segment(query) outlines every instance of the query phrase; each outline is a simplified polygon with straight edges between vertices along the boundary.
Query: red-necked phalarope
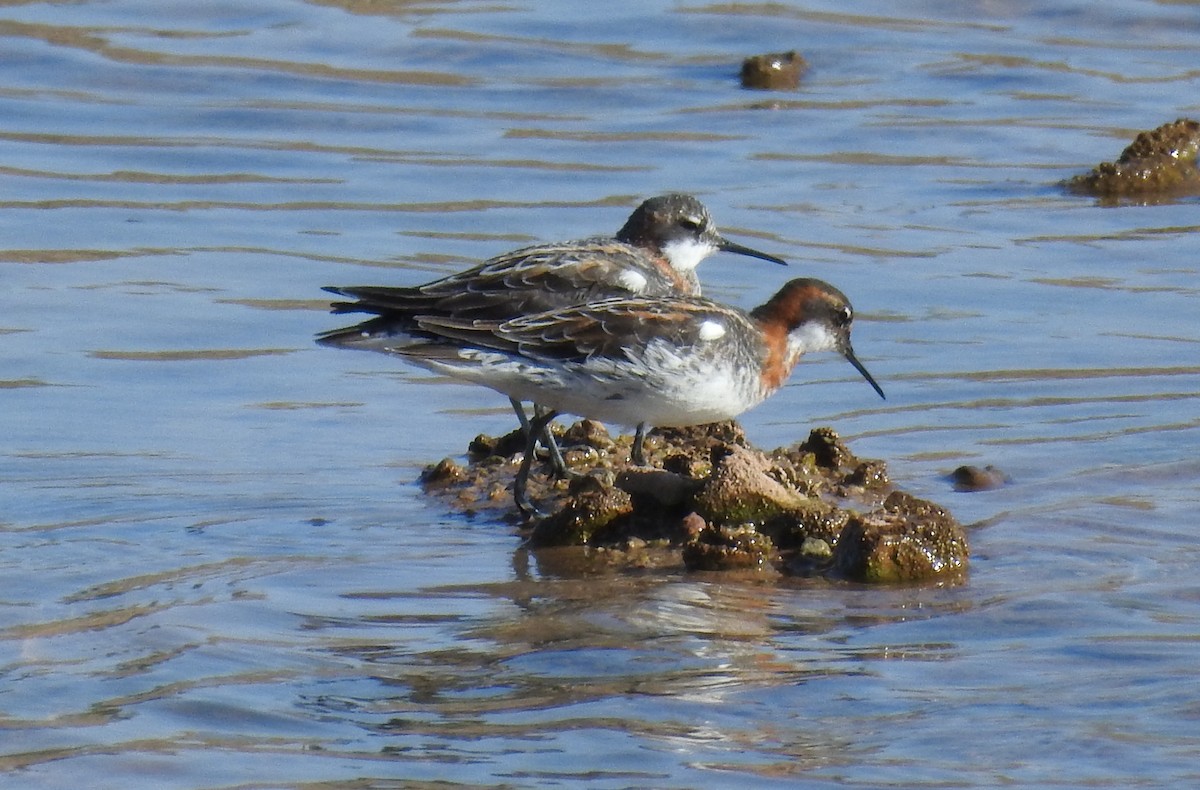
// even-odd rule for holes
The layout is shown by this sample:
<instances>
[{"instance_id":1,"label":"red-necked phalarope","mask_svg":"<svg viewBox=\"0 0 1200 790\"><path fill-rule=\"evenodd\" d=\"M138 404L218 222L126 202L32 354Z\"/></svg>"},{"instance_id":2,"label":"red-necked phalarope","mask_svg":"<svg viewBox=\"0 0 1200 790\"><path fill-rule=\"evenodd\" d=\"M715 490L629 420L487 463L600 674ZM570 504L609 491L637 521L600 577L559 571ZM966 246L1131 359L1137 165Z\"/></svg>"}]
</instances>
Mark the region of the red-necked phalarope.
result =
<instances>
[{"instance_id":1,"label":"red-necked phalarope","mask_svg":"<svg viewBox=\"0 0 1200 790\"><path fill-rule=\"evenodd\" d=\"M532 419L524 456L514 484L514 500L523 514L535 513L524 492L538 436L559 411L625 425L687 426L734 418L759 403L780 388L804 353L837 350L883 398L882 389L854 354L850 338L853 311L847 298L833 286L815 279L796 279L749 313L705 299L673 297L608 299L503 321L481 321L448 316L422 316L415 319L426 340L389 350L404 360L463 381L485 385L519 401L531 400L549 409Z\"/></svg>"},{"instance_id":2,"label":"red-necked phalarope","mask_svg":"<svg viewBox=\"0 0 1200 790\"><path fill-rule=\"evenodd\" d=\"M706 207L694 197L682 194L668 194L648 199L639 206L613 238L594 238L526 247L492 259L472 269L414 287L330 287L325 290L357 300L332 304L335 313L363 312L378 316L357 325L324 333L317 341L330 346L389 352L420 338L413 335L417 316L445 317L460 321L498 321L614 297L700 296L700 285L694 270L701 261L720 250L787 265L782 259L727 240L718 232ZM549 448L557 471L566 472L550 433L545 430L543 443ZM633 449L634 462L644 464L642 445L644 426L639 426ZM512 405L527 430L528 424L519 400Z\"/></svg>"}]
</instances>

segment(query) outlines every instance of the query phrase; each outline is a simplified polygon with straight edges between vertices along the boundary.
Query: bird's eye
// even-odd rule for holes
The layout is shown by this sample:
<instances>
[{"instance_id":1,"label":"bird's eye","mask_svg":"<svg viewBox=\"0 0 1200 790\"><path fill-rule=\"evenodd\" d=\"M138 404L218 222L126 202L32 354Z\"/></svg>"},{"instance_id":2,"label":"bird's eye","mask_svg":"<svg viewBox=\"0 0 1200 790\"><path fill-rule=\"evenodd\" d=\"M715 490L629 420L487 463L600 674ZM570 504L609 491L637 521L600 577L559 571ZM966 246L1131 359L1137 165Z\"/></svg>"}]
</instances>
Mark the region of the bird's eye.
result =
<instances>
[{"instance_id":1,"label":"bird's eye","mask_svg":"<svg viewBox=\"0 0 1200 790\"><path fill-rule=\"evenodd\" d=\"M690 231L699 231L703 229L704 225L703 221L699 218L694 216L684 216L679 219L678 225L683 228Z\"/></svg>"},{"instance_id":2,"label":"bird's eye","mask_svg":"<svg viewBox=\"0 0 1200 790\"><path fill-rule=\"evenodd\" d=\"M848 305L844 305L837 311L836 315L837 323L843 326L848 325L852 322L853 316L852 310Z\"/></svg>"}]
</instances>

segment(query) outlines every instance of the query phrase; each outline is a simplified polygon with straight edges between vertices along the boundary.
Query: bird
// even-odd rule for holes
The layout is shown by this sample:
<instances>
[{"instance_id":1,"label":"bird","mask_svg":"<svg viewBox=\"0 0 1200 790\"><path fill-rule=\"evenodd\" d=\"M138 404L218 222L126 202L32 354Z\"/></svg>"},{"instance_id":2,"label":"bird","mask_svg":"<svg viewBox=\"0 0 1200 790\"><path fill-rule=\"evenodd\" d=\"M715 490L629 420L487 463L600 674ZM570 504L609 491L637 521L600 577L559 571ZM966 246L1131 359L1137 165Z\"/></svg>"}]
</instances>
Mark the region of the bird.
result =
<instances>
[{"instance_id":1,"label":"bird","mask_svg":"<svg viewBox=\"0 0 1200 790\"><path fill-rule=\"evenodd\" d=\"M408 287L369 286L327 287L323 290L355 300L331 304L333 313L365 313L377 316L354 326L319 334L318 343L329 346L390 352L413 340L418 317L441 317L461 321L500 321L614 297L700 296L700 284L694 270L701 261L720 250L787 266L783 259L730 241L719 233L707 208L694 196L673 192L642 201L614 237L597 237L529 246L495 257L473 268L425 284ZM560 476L566 476L566 467L550 432L544 429L542 439ZM636 464L644 465L645 425L638 425L631 456ZM519 400L510 401L525 430L530 426Z\"/></svg>"},{"instance_id":2,"label":"bird","mask_svg":"<svg viewBox=\"0 0 1200 790\"><path fill-rule=\"evenodd\" d=\"M804 354L826 351L840 352L883 399L884 391L854 353L850 336L854 313L848 298L835 287L818 279L800 278L789 281L765 303L748 312L700 297L616 297L498 321L463 318L455 315L417 316L416 327L425 339L386 350L407 362L460 381L484 385L517 401L534 401L545 408L531 419L523 456L513 486L514 504L528 518L539 514L525 492L539 434L559 412L629 426L645 423L661 427L681 427L732 419L765 400L782 386Z\"/></svg>"}]
</instances>

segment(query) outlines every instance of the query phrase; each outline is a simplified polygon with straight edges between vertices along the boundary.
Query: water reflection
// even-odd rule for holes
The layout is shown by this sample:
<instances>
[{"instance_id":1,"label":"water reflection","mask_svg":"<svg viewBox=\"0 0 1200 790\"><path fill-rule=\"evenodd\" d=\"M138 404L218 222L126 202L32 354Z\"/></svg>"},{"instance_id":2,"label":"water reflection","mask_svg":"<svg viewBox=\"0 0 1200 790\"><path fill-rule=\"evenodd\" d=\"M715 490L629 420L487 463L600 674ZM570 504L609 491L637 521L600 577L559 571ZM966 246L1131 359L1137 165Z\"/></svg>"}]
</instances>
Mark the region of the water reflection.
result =
<instances>
[{"instance_id":1,"label":"water reflection","mask_svg":"<svg viewBox=\"0 0 1200 790\"><path fill-rule=\"evenodd\" d=\"M611 574L580 579L538 580L424 590L431 600L483 596L498 603L484 619L428 618L393 615L375 622L390 629L441 624L458 632L453 646L421 651L383 641L339 638L326 649L354 663L322 696L305 701L317 712L352 720L370 732L389 736L387 751L407 759L467 759L482 741L508 745L494 748L559 752L563 730L596 736L604 730L681 749L728 754L753 743L753 753L777 753L806 762L825 761L851 745L816 729L799 744L789 736L772 745L742 706L761 694L797 695L806 684L861 677L867 665L880 660L941 661L953 659L957 648L943 643L860 647L846 641L864 628L962 612L970 603L935 590L894 591L897 608L889 617L862 591L863 617L844 617L827 609L838 597L819 590L806 610L798 607L812 589L782 599L777 585ZM402 607L413 603L407 594L371 597ZM635 721L620 711L634 705L641 711ZM347 622L341 626L362 630L368 624ZM341 625L325 622L319 629L336 631ZM661 700L649 708L637 700ZM703 724L693 720L703 710Z\"/></svg>"}]
</instances>

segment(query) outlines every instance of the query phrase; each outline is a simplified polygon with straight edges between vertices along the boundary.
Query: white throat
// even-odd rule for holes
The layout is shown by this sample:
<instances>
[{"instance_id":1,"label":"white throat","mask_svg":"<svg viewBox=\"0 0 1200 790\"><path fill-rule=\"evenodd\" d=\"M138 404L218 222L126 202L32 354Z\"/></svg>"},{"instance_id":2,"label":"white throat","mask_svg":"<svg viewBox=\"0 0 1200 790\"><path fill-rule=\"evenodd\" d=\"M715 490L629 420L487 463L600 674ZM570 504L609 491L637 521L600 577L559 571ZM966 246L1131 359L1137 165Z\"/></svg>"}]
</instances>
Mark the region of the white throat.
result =
<instances>
[{"instance_id":1,"label":"white throat","mask_svg":"<svg viewBox=\"0 0 1200 790\"><path fill-rule=\"evenodd\" d=\"M788 338L789 351L799 354L838 350L838 339L825 323L815 321L806 321L789 333Z\"/></svg>"},{"instance_id":2,"label":"white throat","mask_svg":"<svg viewBox=\"0 0 1200 790\"><path fill-rule=\"evenodd\" d=\"M662 247L662 254L666 257L673 269L680 272L689 272L694 270L701 261L713 254L716 250L713 245L694 239L679 239L665 243Z\"/></svg>"}]
</instances>

